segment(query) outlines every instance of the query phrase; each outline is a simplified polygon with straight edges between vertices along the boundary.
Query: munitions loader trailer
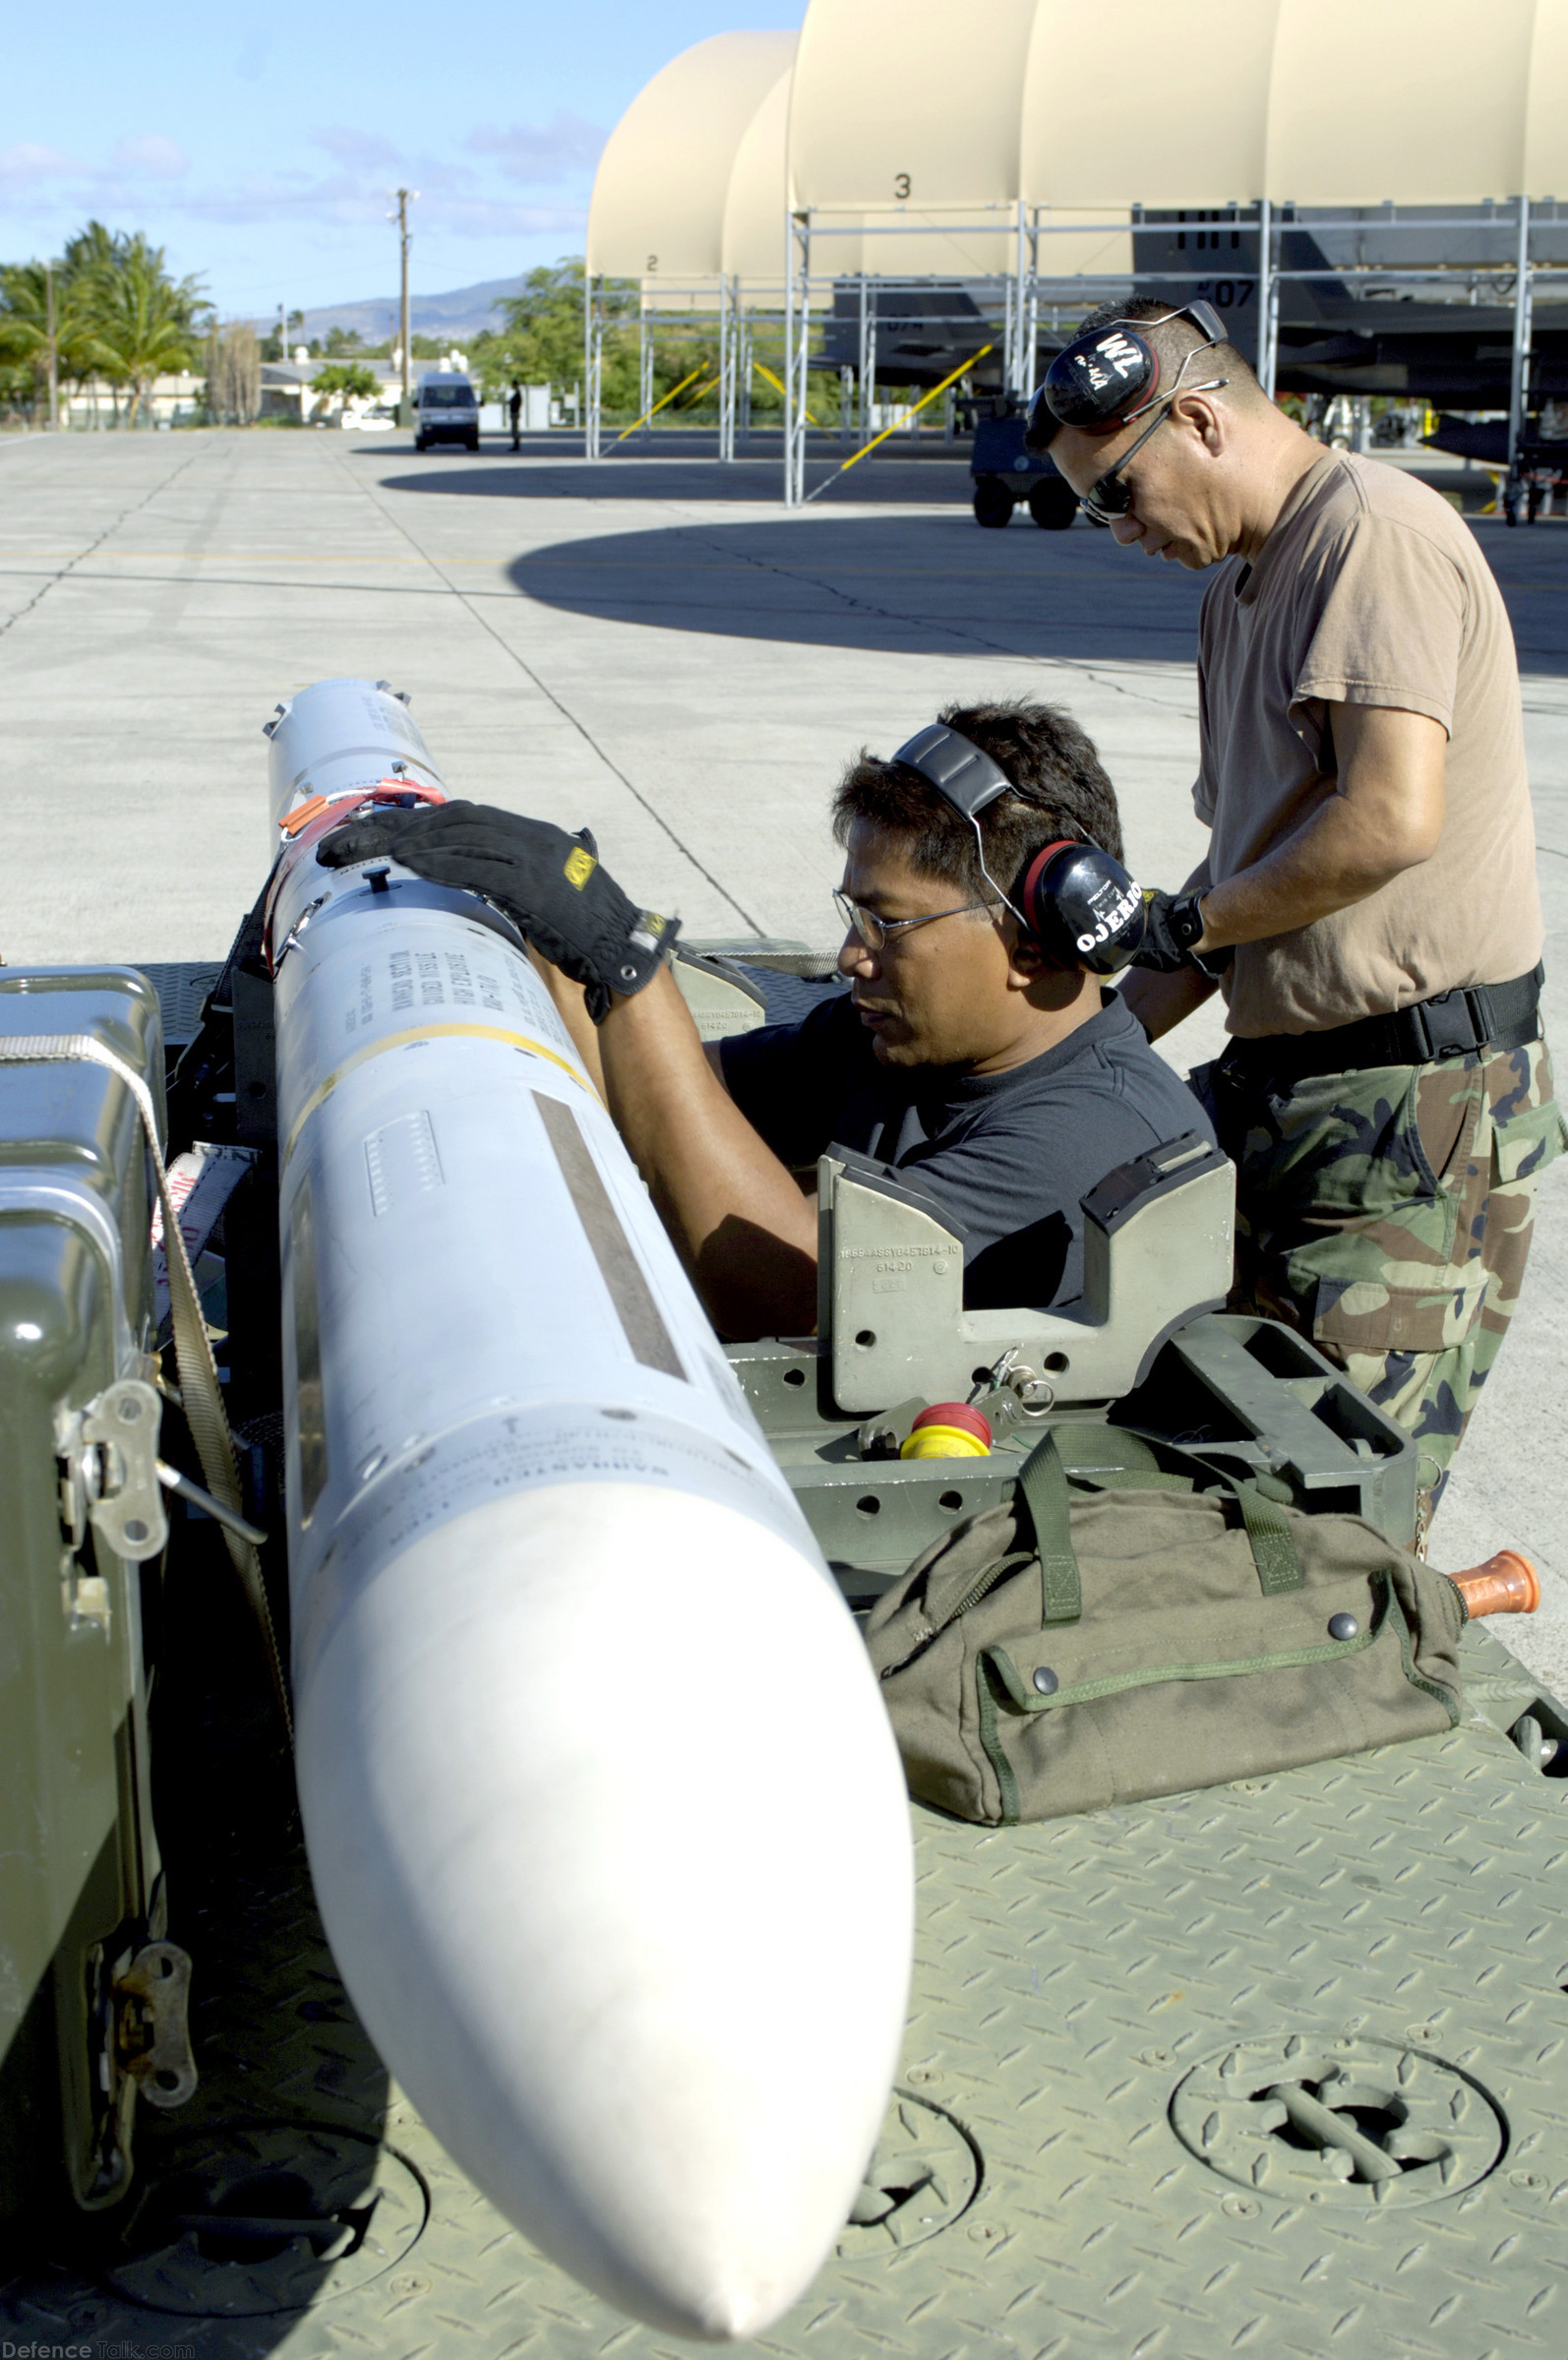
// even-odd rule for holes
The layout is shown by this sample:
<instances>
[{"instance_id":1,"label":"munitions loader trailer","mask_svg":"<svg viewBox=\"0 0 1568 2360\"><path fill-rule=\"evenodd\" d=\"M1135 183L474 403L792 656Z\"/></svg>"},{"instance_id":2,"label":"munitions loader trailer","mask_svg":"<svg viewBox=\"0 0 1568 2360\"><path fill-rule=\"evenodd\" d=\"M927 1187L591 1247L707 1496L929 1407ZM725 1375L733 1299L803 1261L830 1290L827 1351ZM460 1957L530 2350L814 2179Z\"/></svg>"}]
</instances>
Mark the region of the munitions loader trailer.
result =
<instances>
[{"instance_id":1,"label":"munitions loader trailer","mask_svg":"<svg viewBox=\"0 0 1568 2360\"><path fill-rule=\"evenodd\" d=\"M156 1341L169 1309L152 1247L143 1084L170 1157L193 1155L185 1227L279 1639L285 1641L273 993L254 913L223 965L0 972L0 1038L88 1042L111 1054L0 1064L0 1642L4 1658L0 2172L6 2338L22 2347L240 2355L665 2353L670 2336L630 2323L543 2259L459 2172L383 2066L350 2006L321 1932L266 1655ZM1568 2181L1568 1933L1561 1867L1568 1716L1491 1632L1473 1625L1463 1639L1468 1714L1451 1733L1238 1785L1035 1826L984 1831L916 1806L918 1948L903 2060L881 2138L832 2260L758 2348L779 2356L1070 2355L1543 2355L1563 2349ZM938 1532L1006 1493L1023 1453L1051 1427L1067 1468L1116 1469L1127 1428L1202 1443L1303 1508L1349 1509L1409 1543L1417 1511L1414 1446L1299 1336L1228 1312L1230 1170L1192 1139L1114 1175L1087 1202L1086 1297L1070 1315L963 1310L961 1248L933 1205L842 1158L823 1164L820 1333L729 1348L728 1359L848 1600L864 1610ZM699 945L678 976L708 1038L760 1021L769 974L813 972L798 945ZM941 1461L897 1456L919 1402L980 1394L997 1436L992 1456Z\"/></svg>"}]
</instances>

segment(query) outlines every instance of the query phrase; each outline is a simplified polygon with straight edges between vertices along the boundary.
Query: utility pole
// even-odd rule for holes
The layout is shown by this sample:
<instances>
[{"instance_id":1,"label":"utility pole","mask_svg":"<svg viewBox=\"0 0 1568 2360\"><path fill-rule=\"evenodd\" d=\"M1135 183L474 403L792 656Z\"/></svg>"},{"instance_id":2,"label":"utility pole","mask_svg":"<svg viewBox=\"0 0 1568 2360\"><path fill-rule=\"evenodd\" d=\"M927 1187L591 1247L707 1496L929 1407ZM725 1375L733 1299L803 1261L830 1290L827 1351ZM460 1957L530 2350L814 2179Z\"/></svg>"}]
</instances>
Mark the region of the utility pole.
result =
<instances>
[{"instance_id":1,"label":"utility pole","mask_svg":"<svg viewBox=\"0 0 1568 2360\"><path fill-rule=\"evenodd\" d=\"M410 394L410 329L408 261L410 238L407 220L407 205L420 194L416 191L400 188L394 192L397 210L394 217L398 225L400 256L400 394L398 425L406 429L413 424Z\"/></svg>"},{"instance_id":2,"label":"utility pole","mask_svg":"<svg viewBox=\"0 0 1568 2360\"><path fill-rule=\"evenodd\" d=\"M48 420L51 432L59 430L58 346L55 291L51 262L43 265L46 304Z\"/></svg>"}]
</instances>

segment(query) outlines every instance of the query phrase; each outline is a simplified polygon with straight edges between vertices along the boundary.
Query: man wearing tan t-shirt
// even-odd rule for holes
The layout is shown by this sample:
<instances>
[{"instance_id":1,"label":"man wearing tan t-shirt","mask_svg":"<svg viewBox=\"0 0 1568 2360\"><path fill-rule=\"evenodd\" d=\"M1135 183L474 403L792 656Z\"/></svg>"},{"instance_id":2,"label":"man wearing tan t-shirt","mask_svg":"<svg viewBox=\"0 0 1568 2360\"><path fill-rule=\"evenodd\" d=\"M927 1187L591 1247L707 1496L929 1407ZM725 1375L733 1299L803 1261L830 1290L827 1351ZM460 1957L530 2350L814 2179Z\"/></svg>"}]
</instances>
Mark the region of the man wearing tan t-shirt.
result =
<instances>
[{"instance_id":1,"label":"man wearing tan t-shirt","mask_svg":"<svg viewBox=\"0 0 1568 2360\"><path fill-rule=\"evenodd\" d=\"M1514 642L1500 594L1473 534L1444 500L1386 464L1323 451L1269 400L1212 312L1140 300L1091 316L1037 398L1029 432L1119 542L1196 570L1217 566L1199 624L1200 769L1193 802L1212 831L1208 856L1178 894L1152 898L1149 940L1123 990L1152 1038L1169 1030L1222 985L1234 1046L1195 1079L1238 1167L1237 1302L1289 1320L1313 1338L1422 1443L1422 1489L1434 1499L1509 1321L1526 1260L1538 1175L1567 1141L1538 1016L1541 933Z\"/></svg>"}]
</instances>

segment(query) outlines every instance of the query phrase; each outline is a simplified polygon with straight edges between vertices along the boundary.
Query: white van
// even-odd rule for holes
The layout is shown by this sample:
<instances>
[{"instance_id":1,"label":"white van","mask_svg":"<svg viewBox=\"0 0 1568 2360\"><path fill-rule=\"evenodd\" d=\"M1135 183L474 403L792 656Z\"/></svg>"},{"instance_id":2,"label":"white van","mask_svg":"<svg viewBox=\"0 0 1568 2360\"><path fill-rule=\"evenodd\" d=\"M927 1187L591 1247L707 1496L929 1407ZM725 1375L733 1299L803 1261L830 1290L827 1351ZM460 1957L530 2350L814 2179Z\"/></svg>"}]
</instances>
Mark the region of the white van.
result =
<instances>
[{"instance_id":1,"label":"white van","mask_svg":"<svg viewBox=\"0 0 1568 2360\"><path fill-rule=\"evenodd\" d=\"M459 442L472 453L479 450L479 402L474 387L465 377L445 373L431 373L419 383L415 414L415 449L422 452L435 443Z\"/></svg>"}]
</instances>

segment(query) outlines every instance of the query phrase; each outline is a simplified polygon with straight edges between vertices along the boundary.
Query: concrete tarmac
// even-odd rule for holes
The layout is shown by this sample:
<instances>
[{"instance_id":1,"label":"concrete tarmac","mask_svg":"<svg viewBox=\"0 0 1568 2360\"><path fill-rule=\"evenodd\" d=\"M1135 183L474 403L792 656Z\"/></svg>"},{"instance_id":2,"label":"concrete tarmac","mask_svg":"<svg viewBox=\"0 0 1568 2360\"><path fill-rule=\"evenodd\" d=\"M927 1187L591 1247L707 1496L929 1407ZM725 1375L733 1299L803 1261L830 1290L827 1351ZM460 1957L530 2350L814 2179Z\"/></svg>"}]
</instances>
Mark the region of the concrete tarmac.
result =
<instances>
[{"instance_id":1,"label":"concrete tarmac","mask_svg":"<svg viewBox=\"0 0 1568 2360\"><path fill-rule=\"evenodd\" d=\"M0 953L11 963L218 958L270 861L262 725L279 696L329 674L360 673L405 690L453 790L595 830L605 860L639 900L680 911L690 935L779 933L829 942L838 860L824 817L837 773L863 744L885 754L952 697L1043 696L1068 706L1098 742L1119 793L1134 874L1175 884L1204 844L1188 799L1197 743L1192 649L1202 581L1148 563L1081 523L1066 533L977 528L961 462L874 460L797 515L781 511L777 457L731 467L634 452L590 468L560 443L416 455L402 436L214 432L0 440L0 699L6 765ZM1568 1698L1568 1481L1563 1452L1563 1343L1568 1334L1568 1158L1544 1178L1523 1306L1468 1437L1433 1536L1433 1561L1452 1570L1513 1544L1540 1567L1548 1595L1538 1616L1503 1626L1508 1642ZM1520 650L1548 934L1548 1030L1568 955L1568 530L1474 523L1508 597ZM1212 1005L1162 1045L1182 1068L1215 1053L1223 1034Z\"/></svg>"}]
</instances>

